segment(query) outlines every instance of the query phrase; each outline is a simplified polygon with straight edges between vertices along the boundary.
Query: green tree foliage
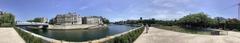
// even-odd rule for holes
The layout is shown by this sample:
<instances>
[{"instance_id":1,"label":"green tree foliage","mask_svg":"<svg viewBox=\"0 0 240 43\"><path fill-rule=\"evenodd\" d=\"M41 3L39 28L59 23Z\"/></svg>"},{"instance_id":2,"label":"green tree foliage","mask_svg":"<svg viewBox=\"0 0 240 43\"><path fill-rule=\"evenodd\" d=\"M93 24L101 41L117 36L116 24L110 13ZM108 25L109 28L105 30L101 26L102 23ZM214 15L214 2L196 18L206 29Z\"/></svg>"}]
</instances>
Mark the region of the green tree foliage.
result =
<instances>
[{"instance_id":1,"label":"green tree foliage","mask_svg":"<svg viewBox=\"0 0 240 43\"><path fill-rule=\"evenodd\" d=\"M218 21L214 19L210 19L208 22L208 27L216 28L218 25Z\"/></svg>"},{"instance_id":2,"label":"green tree foliage","mask_svg":"<svg viewBox=\"0 0 240 43\"><path fill-rule=\"evenodd\" d=\"M208 25L209 20L211 20L207 15L201 12L202 13L196 13L185 16L178 21L180 25L181 24L183 26L197 27L206 27L207 23Z\"/></svg>"},{"instance_id":3,"label":"green tree foliage","mask_svg":"<svg viewBox=\"0 0 240 43\"><path fill-rule=\"evenodd\" d=\"M53 24L57 23L55 22L54 19L50 19L49 24L55 25Z\"/></svg>"},{"instance_id":4,"label":"green tree foliage","mask_svg":"<svg viewBox=\"0 0 240 43\"><path fill-rule=\"evenodd\" d=\"M166 21L160 20L156 20L156 22L154 23L166 26L170 26L177 25L176 21L178 20L164 20Z\"/></svg>"},{"instance_id":5,"label":"green tree foliage","mask_svg":"<svg viewBox=\"0 0 240 43\"><path fill-rule=\"evenodd\" d=\"M13 26L14 26L15 22L15 16L13 14L5 12L2 12L2 14L0 14L0 26L6 27Z\"/></svg>"},{"instance_id":6,"label":"green tree foliage","mask_svg":"<svg viewBox=\"0 0 240 43\"><path fill-rule=\"evenodd\" d=\"M140 24L138 23L148 24L158 24L168 26L173 26L173 25L186 27L195 28L199 28L197 27L204 28L210 28L208 27L213 28L219 29L217 28L222 28L226 30L236 30L240 31L240 20L233 18L230 19L229 17L228 19L221 17L216 17L212 18L208 17L208 15L202 12L198 13L196 13L188 15L183 17L178 20L161 20L149 19L145 19L143 20L141 16L139 20L134 20L122 21L118 23L134 24Z\"/></svg>"},{"instance_id":7,"label":"green tree foliage","mask_svg":"<svg viewBox=\"0 0 240 43\"><path fill-rule=\"evenodd\" d=\"M109 24L110 22L108 19L104 18L102 18L102 22L105 24Z\"/></svg>"},{"instance_id":8,"label":"green tree foliage","mask_svg":"<svg viewBox=\"0 0 240 43\"><path fill-rule=\"evenodd\" d=\"M27 20L27 22L43 22L41 23L45 22L44 19L44 18L35 18L32 20Z\"/></svg>"},{"instance_id":9,"label":"green tree foliage","mask_svg":"<svg viewBox=\"0 0 240 43\"><path fill-rule=\"evenodd\" d=\"M226 24L226 28L229 28L231 30L235 29L240 30L240 21L236 19L229 19L227 20L225 26Z\"/></svg>"},{"instance_id":10,"label":"green tree foliage","mask_svg":"<svg viewBox=\"0 0 240 43\"><path fill-rule=\"evenodd\" d=\"M212 20L216 21L214 22L215 24L214 23L215 27L220 28L224 28L224 27L226 23L226 20L228 20L222 17L216 17L213 19Z\"/></svg>"},{"instance_id":11,"label":"green tree foliage","mask_svg":"<svg viewBox=\"0 0 240 43\"><path fill-rule=\"evenodd\" d=\"M144 25L145 24L155 24L156 21L153 17L152 19L149 19L143 20Z\"/></svg>"},{"instance_id":12,"label":"green tree foliage","mask_svg":"<svg viewBox=\"0 0 240 43\"><path fill-rule=\"evenodd\" d=\"M138 24L139 23L138 20L128 20L123 23L130 24Z\"/></svg>"}]
</instances>

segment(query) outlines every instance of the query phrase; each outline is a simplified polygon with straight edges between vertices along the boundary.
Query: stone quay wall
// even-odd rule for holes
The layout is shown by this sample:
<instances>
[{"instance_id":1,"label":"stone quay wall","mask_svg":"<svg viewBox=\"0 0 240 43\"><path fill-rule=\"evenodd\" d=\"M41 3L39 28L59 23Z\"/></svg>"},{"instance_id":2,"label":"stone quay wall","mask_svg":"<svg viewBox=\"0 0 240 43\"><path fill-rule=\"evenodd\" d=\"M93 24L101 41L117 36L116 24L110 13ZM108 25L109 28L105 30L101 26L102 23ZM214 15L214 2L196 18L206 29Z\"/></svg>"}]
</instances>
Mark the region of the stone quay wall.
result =
<instances>
[{"instance_id":1,"label":"stone quay wall","mask_svg":"<svg viewBox=\"0 0 240 43\"><path fill-rule=\"evenodd\" d=\"M82 24L80 25L49 25L48 29L90 29L103 27L107 27L109 25L105 24L101 24L103 25L97 24Z\"/></svg>"},{"instance_id":2,"label":"stone quay wall","mask_svg":"<svg viewBox=\"0 0 240 43\"><path fill-rule=\"evenodd\" d=\"M144 30L144 26L142 26L137 28L136 28L122 33L110 36L108 36L104 38L94 40L82 42L71 42L67 41L59 40L54 39L42 36L28 31L20 28L18 27L14 28L18 31L18 33L22 34L22 35L21 36L26 40L31 42L27 42L30 43L34 43L38 42L39 43L130 43L135 42L133 41L137 39L139 35L141 35ZM31 38L27 37L29 36L33 37ZM23 35L22 33L24 33ZM26 36L23 36L24 35Z\"/></svg>"}]
</instances>

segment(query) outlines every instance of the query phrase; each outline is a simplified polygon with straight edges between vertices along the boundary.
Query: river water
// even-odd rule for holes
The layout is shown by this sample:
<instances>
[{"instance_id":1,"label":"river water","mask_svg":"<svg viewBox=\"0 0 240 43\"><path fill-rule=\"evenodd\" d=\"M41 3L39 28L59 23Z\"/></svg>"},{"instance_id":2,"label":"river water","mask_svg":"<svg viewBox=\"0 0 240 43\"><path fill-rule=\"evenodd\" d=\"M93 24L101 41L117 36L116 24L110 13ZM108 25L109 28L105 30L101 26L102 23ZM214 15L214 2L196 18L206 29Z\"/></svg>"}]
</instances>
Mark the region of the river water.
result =
<instances>
[{"instance_id":1,"label":"river water","mask_svg":"<svg viewBox=\"0 0 240 43\"><path fill-rule=\"evenodd\" d=\"M126 31L130 30L134 28L136 28L136 27L125 25L120 25L110 24L108 27L104 28L100 28L85 30L73 29L75 30L40 30L25 28L24 29L37 34L50 38L53 38L54 39L67 41L78 42L93 40L103 38L108 36L117 34L122 33Z\"/></svg>"}]
</instances>

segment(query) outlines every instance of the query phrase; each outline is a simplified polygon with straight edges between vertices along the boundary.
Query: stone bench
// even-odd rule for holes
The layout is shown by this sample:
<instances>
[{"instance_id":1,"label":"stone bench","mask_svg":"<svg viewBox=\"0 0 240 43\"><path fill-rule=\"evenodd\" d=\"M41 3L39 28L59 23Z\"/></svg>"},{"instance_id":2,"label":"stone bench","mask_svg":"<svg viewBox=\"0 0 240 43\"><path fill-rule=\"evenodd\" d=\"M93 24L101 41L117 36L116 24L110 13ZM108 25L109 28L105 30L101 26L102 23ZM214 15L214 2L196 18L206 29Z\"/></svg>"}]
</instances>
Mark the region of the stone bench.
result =
<instances>
[{"instance_id":1,"label":"stone bench","mask_svg":"<svg viewBox=\"0 0 240 43\"><path fill-rule=\"evenodd\" d=\"M211 35L227 35L229 33L226 31L217 29L213 29L211 33Z\"/></svg>"}]
</instances>

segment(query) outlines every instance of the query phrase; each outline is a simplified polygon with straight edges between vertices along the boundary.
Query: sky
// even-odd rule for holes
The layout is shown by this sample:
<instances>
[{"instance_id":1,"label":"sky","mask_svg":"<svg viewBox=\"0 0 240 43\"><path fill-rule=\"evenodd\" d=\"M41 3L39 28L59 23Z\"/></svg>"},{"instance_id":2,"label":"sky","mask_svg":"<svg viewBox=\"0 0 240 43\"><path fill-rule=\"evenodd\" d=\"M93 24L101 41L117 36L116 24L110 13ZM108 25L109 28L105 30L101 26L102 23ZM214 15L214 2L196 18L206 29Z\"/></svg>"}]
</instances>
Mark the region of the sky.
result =
<instances>
[{"instance_id":1,"label":"sky","mask_svg":"<svg viewBox=\"0 0 240 43\"><path fill-rule=\"evenodd\" d=\"M240 0L0 0L0 11L4 11L9 12L15 15L17 21L24 21L32 19L36 17L45 17L49 19L53 18L58 14L62 14L70 12L75 12L79 14L81 15L79 16L102 16L108 19L113 22L116 21L126 20L131 19L138 19L141 17L145 18L145 19L149 18L153 18L161 20L171 20L178 19L191 13L203 12L209 15L209 17L216 17L233 18L237 18L238 10L237 11L238 7L237 4L240 3Z\"/></svg>"}]
</instances>

